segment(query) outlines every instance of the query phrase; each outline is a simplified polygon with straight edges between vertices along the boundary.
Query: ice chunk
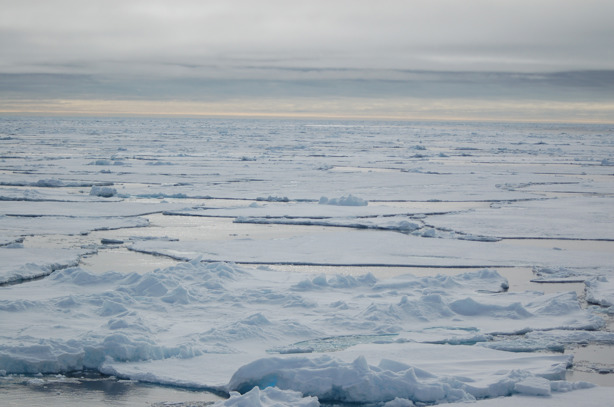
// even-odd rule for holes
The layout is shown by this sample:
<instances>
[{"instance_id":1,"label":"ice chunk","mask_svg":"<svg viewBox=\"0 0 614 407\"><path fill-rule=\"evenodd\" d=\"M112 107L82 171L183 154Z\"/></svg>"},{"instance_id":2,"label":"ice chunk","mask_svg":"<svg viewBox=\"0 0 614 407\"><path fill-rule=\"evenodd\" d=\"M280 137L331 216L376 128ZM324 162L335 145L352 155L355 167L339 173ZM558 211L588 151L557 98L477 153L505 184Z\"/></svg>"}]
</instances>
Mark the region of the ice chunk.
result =
<instances>
[{"instance_id":1,"label":"ice chunk","mask_svg":"<svg viewBox=\"0 0 614 407\"><path fill-rule=\"evenodd\" d=\"M614 307L614 281L611 280L604 276L600 276L589 279L585 282L586 286L586 298L589 303L597 304L606 307Z\"/></svg>"},{"instance_id":2,"label":"ice chunk","mask_svg":"<svg viewBox=\"0 0 614 407\"><path fill-rule=\"evenodd\" d=\"M316 396L320 399L341 402L391 402L396 400L395 405L413 405L407 402L432 403L471 401L476 399L497 397L520 393L530 395L550 395L550 380L543 377L536 376L526 370L513 370L494 374L489 381L480 382L460 377L443 377L409 365L383 359L378 366L369 365L364 357L360 356L351 362L344 362L329 356L313 357L264 358L243 366L234 374L229 383L229 389L246 392L256 386L263 388L275 386L281 389L297 390L306 395Z\"/></svg>"},{"instance_id":3,"label":"ice chunk","mask_svg":"<svg viewBox=\"0 0 614 407\"><path fill-rule=\"evenodd\" d=\"M361 198L356 197L351 194L347 196L343 196L339 198L333 198L329 199L328 197L322 196L319 201L319 204L324 205L350 206L367 206L369 202Z\"/></svg>"},{"instance_id":4,"label":"ice chunk","mask_svg":"<svg viewBox=\"0 0 614 407\"><path fill-rule=\"evenodd\" d=\"M490 304L480 303L469 297L455 301L449 304L451 310L460 315L469 316L477 316L486 315L498 318L503 318L518 319L531 317L532 315L521 303L513 303L506 306L502 306L494 304Z\"/></svg>"},{"instance_id":5,"label":"ice chunk","mask_svg":"<svg viewBox=\"0 0 614 407\"><path fill-rule=\"evenodd\" d=\"M42 179L38 181L34 184L38 187L48 187L57 188L65 186L64 182L58 179Z\"/></svg>"},{"instance_id":6,"label":"ice chunk","mask_svg":"<svg viewBox=\"0 0 614 407\"><path fill-rule=\"evenodd\" d=\"M243 395L237 392L231 392L229 400L215 402L212 407L317 407L321 405L316 397L303 397L300 392L289 390L283 390L273 387L268 387L262 390L255 386L253 389Z\"/></svg>"},{"instance_id":7,"label":"ice chunk","mask_svg":"<svg viewBox=\"0 0 614 407\"><path fill-rule=\"evenodd\" d=\"M385 403L383 407L413 407L414 405L415 404L411 401L406 399L398 398L399 397L395 398L395 399Z\"/></svg>"},{"instance_id":8,"label":"ice chunk","mask_svg":"<svg viewBox=\"0 0 614 407\"><path fill-rule=\"evenodd\" d=\"M95 196L103 197L106 198L115 196L117 194L117 190L114 188L106 186L93 186L90 191L90 195Z\"/></svg>"},{"instance_id":9,"label":"ice chunk","mask_svg":"<svg viewBox=\"0 0 614 407\"><path fill-rule=\"evenodd\" d=\"M460 389L453 389L444 383L421 378L411 365L400 371L392 371L368 365L364 357L360 357L349 363L340 361L328 356L321 356L316 358L301 358L297 357L281 359L277 358L260 359L241 368L232 377L229 384L230 389L244 392L256 386L263 388L274 386L284 389L298 390L303 394L316 396L321 400L331 400L347 402L368 402L389 401L398 397L429 403L448 401L473 400L472 396Z\"/></svg>"},{"instance_id":10,"label":"ice chunk","mask_svg":"<svg viewBox=\"0 0 614 407\"><path fill-rule=\"evenodd\" d=\"M538 377L533 377L517 382L514 386L514 390L519 393L524 394L535 396L549 396L551 393L551 389L550 382L546 379Z\"/></svg>"}]
</instances>

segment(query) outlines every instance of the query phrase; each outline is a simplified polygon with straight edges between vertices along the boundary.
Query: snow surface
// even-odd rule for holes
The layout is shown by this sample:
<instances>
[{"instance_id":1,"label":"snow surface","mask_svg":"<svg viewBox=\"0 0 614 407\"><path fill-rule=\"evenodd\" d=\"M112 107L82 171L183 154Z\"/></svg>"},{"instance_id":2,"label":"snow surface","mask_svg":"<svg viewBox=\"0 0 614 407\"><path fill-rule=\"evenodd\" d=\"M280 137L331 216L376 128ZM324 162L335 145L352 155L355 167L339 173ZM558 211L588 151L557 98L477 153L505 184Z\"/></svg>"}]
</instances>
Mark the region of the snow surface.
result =
<instances>
[{"instance_id":1,"label":"snow surface","mask_svg":"<svg viewBox=\"0 0 614 407\"><path fill-rule=\"evenodd\" d=\"M0 285L0 371L1 375L53 373L90 369L130 379L228 392L229 398L218 406L316 406L323 402L368 403L391 407L473 401L478 405L570 405L610 402L614 391L564 379L574 359L562 352L580 344L614 345L608 323L614 302L612 283L614 180L610 163L614 152L614 129L606 126L452 123L392 123L220 120L6 118L0 122ZM82 260L104 247L105 253L146 253L182 260L169 268L93 272ZM584 295L563 289L553 292L513 290L498 270L510 272L522 267L532 269L539 281L581 281L587 285ZM386 277L366 271L368 265L405 270ZM284 265L319 265L318 272L284 269ZM415 266L433 270L429 275L411 275ZM348 275L334 272L337 265L354 268Z\"/></svg>"}]
</instances>

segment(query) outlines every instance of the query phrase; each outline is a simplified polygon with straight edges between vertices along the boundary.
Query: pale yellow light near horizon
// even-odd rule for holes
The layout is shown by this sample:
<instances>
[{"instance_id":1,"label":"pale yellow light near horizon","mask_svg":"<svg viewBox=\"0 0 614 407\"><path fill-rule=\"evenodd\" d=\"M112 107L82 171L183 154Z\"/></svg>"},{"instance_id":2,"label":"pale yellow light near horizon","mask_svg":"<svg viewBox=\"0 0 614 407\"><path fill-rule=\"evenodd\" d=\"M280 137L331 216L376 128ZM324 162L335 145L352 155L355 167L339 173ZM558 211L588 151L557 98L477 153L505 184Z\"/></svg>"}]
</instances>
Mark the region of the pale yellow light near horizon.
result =
<instances>
[{"instance_id":1,"label":"pale yellow light near horizon","mask_svg":"<svg viewBox=\"0 0 614 407\"><path fill-rule=\"evenodd\" d=\"M85 100L63 99L35 100L0 100L0 114L11 115L120 116L197 117L260 117L389 120L447 120L537 122L604 123L614 123L614 103L531 101L511 101L460 99L421 99L399 98L333 98L329 99L309 98L293 99L259 98L255 100L229 100L221 102L121 100Z\"/></svg>"}]
</instances>

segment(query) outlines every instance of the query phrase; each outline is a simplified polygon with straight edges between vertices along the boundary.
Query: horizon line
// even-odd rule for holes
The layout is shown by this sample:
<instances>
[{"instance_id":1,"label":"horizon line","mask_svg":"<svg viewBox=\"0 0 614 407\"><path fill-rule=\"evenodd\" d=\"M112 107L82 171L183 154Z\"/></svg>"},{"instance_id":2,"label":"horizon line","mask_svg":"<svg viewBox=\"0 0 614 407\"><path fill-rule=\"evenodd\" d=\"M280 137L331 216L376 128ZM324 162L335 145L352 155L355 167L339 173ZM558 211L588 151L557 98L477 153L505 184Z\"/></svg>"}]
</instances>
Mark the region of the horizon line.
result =
<instances>
[{"instance_id":1,"label":"horizon line","mask_svg":"<svg viewBox=\"0 0 614 407\"><path fill-rule=\"evenodd\" d=\"M87 117L233 118L352 120L431 121L537 123L602 124L614 124L614 103L561 102L509 100L505 101L473 99L368 99L347 98L335 99L264 99L250 100L245 99L221 101L216 103L180 100L150 100L64 99L10 100L0 101L0 116Z\"/></svg>"}]
</instances>

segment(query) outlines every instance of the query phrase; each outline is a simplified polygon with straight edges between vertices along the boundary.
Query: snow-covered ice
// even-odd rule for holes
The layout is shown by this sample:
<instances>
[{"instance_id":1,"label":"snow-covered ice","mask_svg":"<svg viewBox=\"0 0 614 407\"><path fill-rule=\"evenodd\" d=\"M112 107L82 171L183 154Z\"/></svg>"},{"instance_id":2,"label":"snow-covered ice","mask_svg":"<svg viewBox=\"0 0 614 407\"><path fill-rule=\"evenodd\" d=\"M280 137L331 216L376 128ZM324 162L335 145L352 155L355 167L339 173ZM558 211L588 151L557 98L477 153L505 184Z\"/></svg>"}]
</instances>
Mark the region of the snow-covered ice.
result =
<instances>
[{"instance_id":1,"label":"snow-covered ice","mask_svg":"<svg viewBox=\"0 0 614 407\"><path fill-rule=\"evenodd\" d=\"M131 249L141 252L165 255L185 260L200 256L209 261L234 261L246 263L285 264L382 265L453 267L500 267L523 266L593 268L608 268L614 260L614 253L596 251L589 257L579 257L577 251L563 251L545 247L526 247L521 250L515 245L462 239L432 239L430 235L423 237L415 233L405 234L387 230L381 231L363 230L359 232L336 228L335 230L317 231L306 235L264 239L249 238L203 242L199 240L168 241L140 241L133 244ZM343 242L344 250L339 250L339 242Z\"/></svg>"},{"instance_id":2,"label":"snow-covered ice","mask_svg":"<svg viewBox=\"0 0 614 407\"><path fill-rule=\"evenodd\" d=\"M605 307L609 307L611 310L614 306L614 282L611 277L609 278L605 276L600 276L589 279L586 283L587 287L586 290L588 303L598 304Z\"/></svg>"},{"instance_id":3,"label":"snow-covered ice","mask_svg":"<svg viewBox=\"0 0 614 407\"><path fill-rule=\"evenodd\" d=\"M0 284L14 283L25 280L46 276L57 270L75 266L79 263L79 258L88 252L87 250L69 249L31 248L25 248L20 244L15 244L10 246L0 247L0 258L2 258L0 265Z\"/></svg>"},{"instance_id":4,"label":"snow-covered ice","mask_svg":"<svg viewBox=\"0 0 614 407\"><path fill-rule=\"evenodd\" d=\"M389 407L466 402L487 406L521 402L527 405L576 405L578 399L611 400L614 390L564 379L574 359L564 351L584 344L614 345L611 329L614 252L614 177L609 164L614 153L613 128L604 126L461 123L334 122L249 120L4 118L0 123L0 285L0 375L59 373L87 369L134 380L221 391L230 397L218 406L316 406L322 403L370 403ZM88 268L98 251L128 259L131 254L163 256L179 260L166 267ZM536 282L585 282L585 293L572 290L515 290L504 276L521 268L533 270ZM379 275L375 269L397 269L393 275ZM411 273L418 267L433 271L419 276ZM313 265L299 271L290 265Z\"/></svg>"},{"instance_id":5,"label":"snow-covered ice","mask_svg":"<svg viewBox=\"0 0 614 407\"><path fill-rule=\"evenodd\" d=\"M599 196L554 197L543 203L539 200L493 204L488 208L478 208L474 210L460 213L448 214L429 217L428 222L433 225L471 233L496 237L529 238L537 238L598 239L614 240L614 231L610 226L614 221L614 211L612 211L610 198ZM544 215L544 207L548 208L547 219L543 219Z\"/></svg>"},{"instance_id":6,"label":"snow-covered ice","mask_svg":"<svg viewBox=\"0 0 614 407\"><path fill-rule=\"evenodd\" d=\"M453 363L454 355L472 353L474 368L479 358L493 358L474 346L461 350L464 345L443 347L432 343L458 343L458 331L473 334L465 343L490 341L492 335L510 335L551 329L594 330L602 327L604 320L579 307L576 296L569 293L545 295L537 292L504 293L508 283L492 270L469 272L454 278L438 276L418 278L408 275L381 281L369 274L358 277L290 274L262 269L245 269L223 263L203 263L198 260L141 275L110 272L98 275L79 268L64 269L43 280L11 287L2 298L2 310L9 318L3 323L0 368L13 373L60 372L90 368L138 379L185 385L187 379L172 376L172 364L161 363L162 377L149 363L176 359L180 370L194 363L191 373L206 364L207 372L187 378L192 386L245 391L257 384L266 387L267 380L282 389L296 390L325 399L344 401L388 401L399 395L418 401L439 402L499 396L534 391L514 389L515 384L533 376L561 380L570 361L567 356L531 356L504 353L497 358L513 359L495 364L491 375L506 366L511 373L486 378L487 368L470 371L464 361ZM415 377L416 353L446 354L446 368L433 368L429 361L419 360L432 368ZM305 387L309 377L318 378L316 387ZM318 342L326 336L329 349L318 348ZM125 365L130 363L147 372L138 374ZM366 389L365 383L373 383L368 395L357 391ZM232 377L224 377L230 367L236 370ZM422 341L426 349L415 348ZM441 329L428 332L434 325Z\"/></svg>"}]
</instances>

